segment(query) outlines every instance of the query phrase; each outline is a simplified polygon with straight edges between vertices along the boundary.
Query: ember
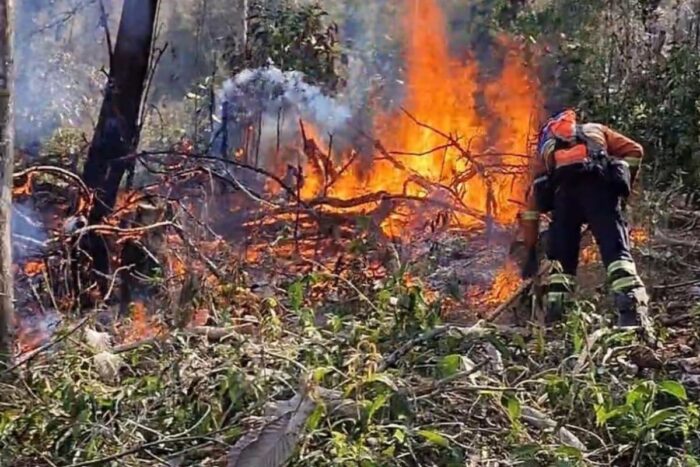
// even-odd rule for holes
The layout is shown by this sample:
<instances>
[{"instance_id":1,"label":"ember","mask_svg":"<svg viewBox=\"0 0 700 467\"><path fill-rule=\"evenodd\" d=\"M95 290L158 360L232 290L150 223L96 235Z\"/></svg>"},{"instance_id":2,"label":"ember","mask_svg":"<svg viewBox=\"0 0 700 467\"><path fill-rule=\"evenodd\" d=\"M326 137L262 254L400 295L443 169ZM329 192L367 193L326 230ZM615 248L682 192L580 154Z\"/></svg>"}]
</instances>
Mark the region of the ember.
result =
<instances>
[{"instance_id":1,"label":"ember","mask_svg":"<svg viewBox=\"0 0 700 467\"><path fill-rule=\"evenodd\" d=\"M29 261L24 265L23 270L26 275L30 277L38 275L42 273L45 269L45 264L41 261Z\"/></svg>"},{"instance_id":2,"label":"ember","mask_svg":"<svg viewBox=\"0 0 700 467\"><path fill-rule=\"evenodd\" d=\"M482 288L474 286L469 288L466 299L469 303L485 307L492 307L503 302L512 296L518 289L522 283L517 265L511 262L507 262L503 269L495 276L491 289L485 292Z\"/></svg>"},{"instance_id":3,"label":"ember","mask_svg":"<svg viewBox=\"0 0 700 467\"><path fill-rule=\"evenodd\" d=\"M128 328L122 329L123 341L125 343L129 343L157 336L162 332L161 326L150 317L143 302L137 301L132 304L131 309L131 322Z\"/></svg>"}]
</instances>

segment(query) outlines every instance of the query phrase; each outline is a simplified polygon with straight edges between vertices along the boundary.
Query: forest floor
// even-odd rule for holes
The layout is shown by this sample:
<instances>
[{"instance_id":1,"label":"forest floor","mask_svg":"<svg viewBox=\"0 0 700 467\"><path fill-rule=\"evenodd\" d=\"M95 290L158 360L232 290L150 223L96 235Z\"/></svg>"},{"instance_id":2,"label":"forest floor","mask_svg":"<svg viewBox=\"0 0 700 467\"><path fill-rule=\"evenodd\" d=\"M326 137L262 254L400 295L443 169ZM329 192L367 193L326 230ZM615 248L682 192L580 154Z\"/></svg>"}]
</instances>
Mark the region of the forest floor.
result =
<instances>
[{"instance_id":1,"label":"forest floor","mask_svg":"<svg viewBox=\"0 0 700 467\"><path fill-rule=\"evenodd\" d=\"M634 225L649 234L635 245L635 255L651 294L656 337L649 343L633 331L617 331L610 326L612 315L602 285L603 273L593 258L582 267L580 300L563 325L547 331L532 320L529 300L519 300L493 324L488 309L477 313L450 296L450 280L436 288L436 254L441 264L459 263L457 247L406 262L395 252L391 267L378 272L376 260L393 254L367 239L355 240L339 267L308 260L294 266L271 253L220 271L220 278L183 286L174 304L192 288L187 306L163 307L161 315L144 318L144 309L133 309L129 318L104 326L94 313L66 320L48 343L20 357L16 368L3 374L0 390L0 466L282 465L289 456L291 465L309 466L434 465L696 465L700 449L700 409L696 403L700 382L700 243L700 213L674 206L660 197L648 200ZM171 326L181 320L188 326Z\"/></svg>"}]
</instances>

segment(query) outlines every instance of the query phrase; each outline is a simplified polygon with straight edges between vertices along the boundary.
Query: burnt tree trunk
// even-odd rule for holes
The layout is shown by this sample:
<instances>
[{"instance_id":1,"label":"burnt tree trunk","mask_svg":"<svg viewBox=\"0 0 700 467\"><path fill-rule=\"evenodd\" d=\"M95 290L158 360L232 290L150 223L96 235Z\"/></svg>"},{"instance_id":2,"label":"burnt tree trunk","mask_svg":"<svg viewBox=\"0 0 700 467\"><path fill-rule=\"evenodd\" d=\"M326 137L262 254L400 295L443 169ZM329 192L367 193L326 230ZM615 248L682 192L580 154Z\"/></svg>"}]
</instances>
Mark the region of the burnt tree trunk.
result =
<instances>
[{"instance_id":1,"label":"burnt tree trunk","mask_svg":"<svg viewBox=\"0 0 700 467\"><path fill-rule=\"evenodd\" d=\"M11 98L13 61L12 57L13 41L12 21L14 8L13 0L0 0L0 152L2 159L0 163L0 368L9 364L13 355L14 319L11 235L12 190L13 156L13 124Z\"/></svg>"},{"instance_id":2,"label":"burnt tree trunk","mask_svg":"<svg viewBox=\"0 0 700 467\"><path fill-rule=\"evenodd\" d=\"M125 159L137 148L139 134L139 114L147 79L158 4L158 0L125 0L113 55L110 61L110 73L101 110L84 169L83 177L87 185L96 191L96 199L89 216L89 223L94 224L99 223L114 208L120 184L125 173L133 162ZM87 249L93 260L93 267L98 271L106 274L109 270L109 256L107 247L103 239L98 235L92 235L87 240Z\"/></svg>"}]
</instances>

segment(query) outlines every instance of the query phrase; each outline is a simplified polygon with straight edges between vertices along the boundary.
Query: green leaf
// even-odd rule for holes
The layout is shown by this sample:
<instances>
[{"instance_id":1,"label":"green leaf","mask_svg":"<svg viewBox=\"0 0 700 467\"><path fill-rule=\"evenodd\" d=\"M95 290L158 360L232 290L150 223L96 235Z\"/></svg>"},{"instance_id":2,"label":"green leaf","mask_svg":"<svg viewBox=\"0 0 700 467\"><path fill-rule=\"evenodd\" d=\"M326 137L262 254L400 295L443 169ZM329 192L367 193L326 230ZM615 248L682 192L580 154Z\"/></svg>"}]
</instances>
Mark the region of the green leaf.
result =
<instances>
[{"instance_id":1,"label":"green leaf","mask_svg":"<svg viewBox=\"0 0 700 467\"><path fill-rule=\"evenodd\" d=\"M662 409L655 412L651 415L647 421L647 425L650 429L656 427L664 422L670 418L678 414L678 408L668 408L666 409Z\"/></svg>"},{"instance_id":2,"label":"green leaf","mask_svg":"<svg viewBox=\"0 0 700 467\"><path fill-rule=\"evenodd\" d=\"M379 395L374 399L369 407L367 416L368 422L371 421L374 415L380 408L384 406L389 399L391 394L385 392Z\"/></svg>"},{"instance_id":3,"label":"green leaf","mask_svg":"<svg viewBox=\"0 0 700 467\"><path fill-rule=\"evenodd\" d=\"M379 382L382 383L394 391L398 391L398 388L388 375L383 373L374 374L369 377L365 381L365 383Z\"/></svg>"},{"instance_id":4,"label":"green leaf","mask_svg":"<svg viewBox=\"0 0 700 467\"><path fill-rule=\"evenodd\" d=\"M653 392L653 382L645 382L639 384L626 394L626 405L630 406L634 406L638 402L644 403L649 400Z\"/></svg>"},{"instance_id":5,"label":"green leaf","mask_svg":"<svg viewBox=\"0 0 700 467\"><path fill-rule=\"evenodd\" d=\"M629 408L628 406L620 406L615 408L611 410L607 410L603 405L596 405L595 409L596 417L596 422L598 426L604 426L608 421L625 414L628 412Z\"/></svg>"},{"instance_id":6,"label":"green leaf","mask_svg":"<svg viewBox=\"0 0 700 467\"><path fill-rule=\"evenodd\" d=\"M318 404L312 413L307 421L306 426L309 431L313 431L317 429L326 412L324 404Z\"/></svg>"},{"instance_id":7,"label":"green leaf","mask_svg":"<svg viewBox=\"0 0 700 467\"><path fill-rule=\"evenodd\" d=\"M320 367L313 370L313 379L316 383L320 383L324 378L325 376L333 371L333 368L329 367Z\"/></svg>"},{"instance_id":8,"label":"green leaf","mask_svg":"<svg viewBox=\"0 0 700 467\"><path fill-rule=\"evenodd\" d=\"M535 461L538 454L542 449L539 445L535 444L526 444L522 445L517 445L514 447L512 452L516 459L527 462L530 461Z\"/></svg>"},{"instance_id":9,"label":"green leaf","mask_svg":"<svg viewBox=\"0 0 700 467\"><path fill-rule=\"evenodd\" d=\"M504 395L502 401L502 402L506 409L509 417L512 423L518 423L520 419L522 410L521 405L518 399L512 396Z\"/></svg>"},{"instance_id":10,"label":"green leaf","mask_svg":"<svg viewBox=\"0 0 700 467\"><path fill-rule=\"evenodd\" d=\"M303 303L304 289L303 284L298 281L291 284L288 289L288 294L290 301L290 305L293 310L298 311Z\"/></svg>"},{"instance_id":11,"label":"green leaf","mask_svg":"<svg viewBox=\"0 0 700 467\"><path fill-rule=\"evenodd\" d=\"M440 433L436 431L430 430L420 430L416 432L426 440L432 444L443 447L449 447L450 442L447 438Z\"/></svg>"},{"instance_id":12,"label":"green leaf","mask_svg":"<svg viewBox=\"0 0 700 467\"><path fill-rule=\"evenodd\" d=\"M556 450L557 455L570 459L583 460L583 456L580 450L574 447L570 446L566 446L562 445L564 446L559 446Z\"/></svg>"},{"instance_id":13,"label":"green leaf","mask_svg":"<svg viewBox=\"0 0 700 467\"><path fill-rule=\"evenodd\" d=\"M687 395L686 391L684 387L681 383L671 380L667 380L662 382L658 384L660 390L665 393L672 395L682 401L687 401Z\"/></svg>"},{"instance_id":14,"label":"green leaf","mask_svg":"<svg viewBox=\"0 0 700 467\"><path fill-rule=\"evenodd\" d=\"M459 370L461 365L462 359L461 355L455 354L445 356L441 359L438 365L440 376L444 378L452 376L456 374Z\"/></svg>"}]
</instances>

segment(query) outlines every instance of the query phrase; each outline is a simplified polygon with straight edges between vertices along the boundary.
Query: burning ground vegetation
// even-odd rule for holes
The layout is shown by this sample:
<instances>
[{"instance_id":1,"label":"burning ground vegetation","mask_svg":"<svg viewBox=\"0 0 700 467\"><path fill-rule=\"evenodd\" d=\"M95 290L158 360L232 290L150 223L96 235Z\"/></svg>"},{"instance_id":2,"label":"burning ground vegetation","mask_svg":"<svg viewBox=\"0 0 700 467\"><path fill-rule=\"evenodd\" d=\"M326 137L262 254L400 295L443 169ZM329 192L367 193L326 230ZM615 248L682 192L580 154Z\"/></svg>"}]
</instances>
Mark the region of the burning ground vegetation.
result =
<instances>
[{"instance_id":1,"label":"burning ground vegetation","mask_svg":"<svg viewBox=\"0 0 700 467\"><path fill-rule=\"evenodd\" d=\"M456 59L449 51L438 5L428 0L406 14L406 93L397 109L372 108L369 129L351 124L352 110L303 81L301 75L269 67L241 72L222 86L218 131L204 147L184 138L166 149L145 149L128 157L137 169L118 194L116 206L100 224L88 223L91 208L99 201L79 176L64 168L37 165L15 173L13 230L18 334L15 362L0 381L0 464L9 466L170 465L282 466L605 465L696 465L700 411L695 401L700 378L698 351L698 213L685 208L673 193L641 193L632 221L635 256L652 293L656 332L652 339L612 329L596 248L588 237L581 252L580 298L563 327L547 331L538 326L538 282L520 280L519 265L509 259L509 246L519 233L515 220L524 196L533 135L541 118L542 90L518 43L504 35L496 40L502 64L487 80L477 60ZM84 242L97 236L109 252L109 271L96 274Z\"/></svg>"}]
</instances>

